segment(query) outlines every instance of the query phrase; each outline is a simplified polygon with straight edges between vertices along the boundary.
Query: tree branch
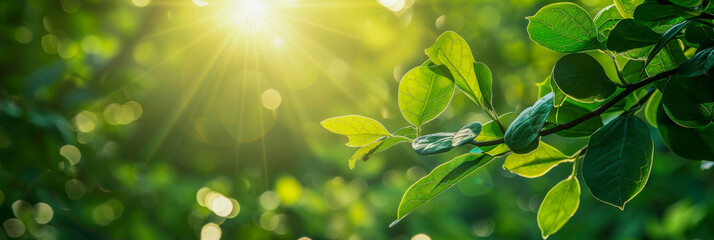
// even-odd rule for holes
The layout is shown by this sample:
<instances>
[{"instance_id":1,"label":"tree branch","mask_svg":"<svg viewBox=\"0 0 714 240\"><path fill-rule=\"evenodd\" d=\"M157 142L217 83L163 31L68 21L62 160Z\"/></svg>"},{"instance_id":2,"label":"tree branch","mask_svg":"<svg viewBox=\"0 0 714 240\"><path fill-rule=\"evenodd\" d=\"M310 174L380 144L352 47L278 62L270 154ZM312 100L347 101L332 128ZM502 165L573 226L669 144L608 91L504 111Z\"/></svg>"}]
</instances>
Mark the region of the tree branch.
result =
<instances>
[{"instance_id":1,"label":"tree branch","mask_svg":"<svg viewBox=\"0 0 714 240\"><path fill-rule=\"evenodd\" d=\"M621 100L636 90L658 80L666 78L676 73L677 69L675 68L643 79L635 83L627 85L624 90L611 99L592 111L585 114L567 123L561 124L549 129L542 130L539 134L541 136L545 136L564 130L571 128L594 117L596 117L602 114ZM471 144L480 147L491 146L505 143L503 138L500 139L480 142L472 141Z\"/></svg>"}]
</instances>

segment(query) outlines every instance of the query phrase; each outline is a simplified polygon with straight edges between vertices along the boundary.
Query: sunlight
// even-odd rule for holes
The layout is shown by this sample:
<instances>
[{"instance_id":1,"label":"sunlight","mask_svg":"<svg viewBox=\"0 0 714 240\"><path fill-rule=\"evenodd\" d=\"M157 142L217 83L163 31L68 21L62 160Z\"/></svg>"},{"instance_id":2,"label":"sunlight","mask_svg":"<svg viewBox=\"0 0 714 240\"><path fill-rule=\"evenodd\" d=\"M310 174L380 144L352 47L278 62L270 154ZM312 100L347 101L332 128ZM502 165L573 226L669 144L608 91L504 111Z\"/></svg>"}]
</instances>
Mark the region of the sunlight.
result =
<instances>
[{"instance_id":1,"label":"sunlight","mask_svg":"<svg viewBox=\"0 0 714 240\"><path fill-rule=\"evenodd\" d=\"M262 1L258 0L244 0L241 5L241 13L242 13L250 17L255 17L259 16L264 13L265 9L266 11L266 6Z\"/></svg>"}]
</instances>

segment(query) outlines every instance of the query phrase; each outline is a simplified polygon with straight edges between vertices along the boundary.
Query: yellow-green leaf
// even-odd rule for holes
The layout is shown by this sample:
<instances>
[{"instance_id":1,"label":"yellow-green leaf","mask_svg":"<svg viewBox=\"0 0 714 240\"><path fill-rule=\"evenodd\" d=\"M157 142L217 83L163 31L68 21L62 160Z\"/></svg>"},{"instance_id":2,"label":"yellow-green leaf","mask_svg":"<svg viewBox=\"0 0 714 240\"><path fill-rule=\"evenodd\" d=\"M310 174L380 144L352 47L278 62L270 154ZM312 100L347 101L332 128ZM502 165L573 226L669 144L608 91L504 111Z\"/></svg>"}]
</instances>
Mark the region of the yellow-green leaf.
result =
<instances>
[{"instance_id":1,"label":"yellow-green leaf","mask_svg":"<svg viewBox=\"0 0 714 240\"><path fill-rule=\"evenodd\" d=\"M418 127L440 115L447 107L454 93L454 82L444 75L449 74L447 69L442 66L435 66L431 67L421 66L413 69L406 73L399 84L398 99L399 108L402 114L408 122Z\"/></svg>"},{"instance_id":2,"label":"yellow-green leaf","mask_svg":"<svg viewBox=\"0 0 714 240\"><path fill-rule=\"evenodd\" d=\"M537 221L542 233L542 237L545 239L552 234L558 231L561 227L565 225L570 218L575 214L579 205L579 199L581 191L577 178L572 176L555 185L551 190L549 190L539 208L537 215Z\"/></svg>"},{"instance_id":3,"label":"yellow-green leaf","mask_svg":"<svg viewBox=\"0 0 714 240\"><path fill-rule=\"evenodd\" d=\"M363 146L371 143L382 137L389 136L391 135L382 124L375 120L370 118L358 115L348 115L346 116L341 116L327 119L321 122L322 126L331 132L347 136L349 139L347 146L356 147Z\"/></svg>"},{"instance_id":4,"label":"yellow-green leaf","mask_svg":"<svg viewBox=\"0 0 714 240\"><path fill-rule=\"evenodd\" d=\"M527 154L512 154L507 157L504 163L503 168L521 176L529 178L533 178L540 177L559 164L565 162L571 162L575 160L575 156L568 156L564 154L557 149L541 141L539 148L534 151Z\"/></svg>"}]
</instances>

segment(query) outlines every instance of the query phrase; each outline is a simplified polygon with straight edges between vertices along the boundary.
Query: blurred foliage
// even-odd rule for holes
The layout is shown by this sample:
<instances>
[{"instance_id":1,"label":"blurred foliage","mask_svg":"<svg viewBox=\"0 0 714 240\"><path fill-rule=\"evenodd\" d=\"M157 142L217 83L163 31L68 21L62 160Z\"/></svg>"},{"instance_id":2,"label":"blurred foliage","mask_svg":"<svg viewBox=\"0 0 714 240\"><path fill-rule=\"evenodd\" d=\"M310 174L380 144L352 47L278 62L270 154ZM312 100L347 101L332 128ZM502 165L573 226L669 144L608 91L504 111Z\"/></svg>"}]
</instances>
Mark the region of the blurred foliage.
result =
<instances>
[{"instance_id":1,"label":"blurred foliage","mask_svg":"<svg viewBox=\"0 0 714 240\"><path fill-rule=\"evenodd\" d=\"M259 18L236 20L230 16L255 14L240 9L245 4L214 0L72 0L50 1L0 1L0 223L0 238L77 239L215 239L219 234L226 238L257 239L452 239L479 238L502 239L540 239L535 212L546 191L569 173L569 164L531 182L500 169L500 158L469 177L392 228L388 228L405 189L428 171L457 153L439 157L418 157L408 146L397 146L350 171L346 161L352 150L342 146L344 140L321 129L321 119L355 112L381 120L391 132L404 125L395 102L399 78L426 57L421 54L445 30L457 31L469 42L476 59L489 65L494 74L494 92L494 107L501 112L523 109L538 98L536 83L546 78L560 55L532 43L527 37L525 18L553 1L517 0L406 0L285 0L267 1ZM654 167L647 187L623 212L587 197L581 198L580 211L552 239L647 239L714 238L709 226L714 224L714 178L709 170L701 170L699 164L676 157L656 137ZM440 129L456 129L471 121L484 121L488 118L462 94L457 94L442 116L431 122ZM549 135L548 141L570 155L587 142L568 140ZM613 3L606 0L583 0L579 4L592 12Z\"/></svg>"}]
</instances>

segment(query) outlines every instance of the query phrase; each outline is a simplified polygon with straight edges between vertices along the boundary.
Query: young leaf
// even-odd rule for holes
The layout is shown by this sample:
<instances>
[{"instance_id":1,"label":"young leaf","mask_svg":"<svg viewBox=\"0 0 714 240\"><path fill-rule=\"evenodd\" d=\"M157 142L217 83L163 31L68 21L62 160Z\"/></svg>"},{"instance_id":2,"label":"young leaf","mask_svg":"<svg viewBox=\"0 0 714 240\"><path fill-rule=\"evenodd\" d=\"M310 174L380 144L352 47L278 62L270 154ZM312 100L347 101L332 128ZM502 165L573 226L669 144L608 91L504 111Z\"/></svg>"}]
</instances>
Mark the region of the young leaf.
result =
<instances>
[{"instance_id":1,"label":"young leaf","mask_svg":"<svg viewBox=\"0 0 714 240\"><path fill-rule=\"evenodd\" d=\"M508 128L506 131L504 138L506 144L513 152L523 154L536 149L540 138L539 133L544 126L548 115L553 107L554 93L549 93L535 102L533 106L527 108L522 112L518 116Z\"/></svg>"},{"instance_id":2,"label":"young leaf","mask_svg":"<svg viewBox=\"0 0 714 240\"><path fill-rule=\"evenodd\" d=\"M503 138L504 134L496 122L490 121L484 124L483 124L481 132L475 139L475 141L482 142L494 140ZM509 151L510 150L507 145L503 144L498 145L482 147L481 148L482 151L489 155L494 156L500 155ZM515 119L519 114L511 112L502 115L499 117L499 121L506 126L510 126L510 125Z\"/></svg>"},{"instance_id":3,"label":"young leaf","mask_svg":"<svg viewBox=\"0 0 714 240\"><path fill-rule=\"evenodd\" d=\"M348 115L346 116L336 117L327 119L321 122L322 126L331 132L347 136L350 139L346 146L356 147L363 146L371 143L382 137L389 136L389 133L382 124L375 120L367 117L356 115Z\"/></svg>"},{"instance_id":4,"label":"young leaf","mask_svg":"<svg viewBox=\"0 0 714 240\"><path fill-rule=\"evenodd\" d=\"M664 21L677 18L679 17L690 18L699 16L702 12L684 7L669 4L665 5L654 2L645 2L638 6L635 10L633 15L634 19L640 21L644 21L655 22Z\"/></svg>"},{"instance_id":5,"label":"young leaf","mask_svg":"<svg viewBox=\"0 0 714 240\"><path fill-rule=\"evenodd\" d=\"M454 92L454 82L446 76L450 76L447 68L442 65L430 67L421 66L413 69L406 73L399 84L398 97L398 103L401 112L407 121L417 127L434 119L444 111L450 102Z\"/></svg>"},{"instance_id":6,"label":"young leaf","mask_svg":"<svg viewBox=\"0 0 714 240\"><path fill-rule=\"evenodd\" d=\"M575 176L570 176L570 177L558 183L550 190L549 190L539 208L537 215L537 219L538 225L542 233L542 237L545 239L550 235L558 231L576 212L580 201L579 199L581 190L580 187L579 182Z\"/></svg>"},{"instance_id":7,"label":"young leaf","mask_svg":"<svg viewBox=\"0 0 714 240\"><path fill-rule=\"evenodd\" d=\"M711 69L714 65L714 48L708 48L698 52L691 58L685 61L679 68L677 72L678 75L684 77L691 77L701 75L705 73Z\"/></svg>"},{"instance_id":8,"label":"young leaf","mask_svg":"<svg viewBox=\"0 0 714 240\"><path fill-rule=\"evenodd\" d=\"M462 127L457 133L446 133L446 132L431 134L422 136L415 139L412 144L413 149L420 155L428 155L445 152L450 150L454 147L465 145L478 136L481 131L482 125L478 122L474 122Z\"/></svg>"},{"instance_id":9,"label":"young leaf","mask_svg":"<svg viewBox=\"0 0 714 240\"><path fill-rule=\"evenodd\" d=\"M363 146L358 149L349 159L349 167L350 169L354 169L354 167L357 161L358 160L363 159L361 160L367 161L369 157L370 154L374 153L377 149L381 145L383 144L385 140L384 139L380 139L369 144Z\"/></svg>"},{"instance_id":10,"label":"young leaf","mask_svg":"<svg viewBox=\"0 0 714 240\"><path fill-rule=\"evenodd\" d=\"M634 12L637 6L646 1L644 0L614 0L617 9L624 18L633 18Z\"/></svg>"},{"instance_id":11,"label":"young leaf","mask_svg":"<svg viewBox=\"0 0 714 240\"><path fill-rule=\"evenodd\" d=\"M608 6L604 8L595 16L594 21L598 31L598 37L601 42L605 42L611 30L622 18L621 14L618 11L614 4Z\"/></svg>"},{"instance_id":12,"label":"young leaf","mask_svg":"<svg viewBox=\"0 0 714 240\"><path fill-rule=\"evenodd\" d=\"M675 75L667 82L666 87L663 92L663 97L662 102L667 113L674 122L684 127L693 128L703 127L714 121L714 80L707 75L703 75L686 78Z\"/></svg>"},{"instance_id":13,"label":"young leaf","mask_svg":"<svg viewBox=\"0 0 714 240\"><path fill-rule=\"evenodd\" d=\"M618 208L624 209L625 204L640 192L646 183L651 170L653 153L653 143L648 127L643 121L636 117L630 115L616 118L592 135L588 144L587 151L582 164L583 179L595 198Z\"/></svg>"},{"instance_id":14,"label":"young leaf","mask_svg":"<svg viewBox=\"0 0 714 240\"><path fill-rule=\"evenodd\" d=\"M553 3L540 9L534 16L528 17L529 23L527 27L528 34L533 41L542 46L557 52L568 53L578 52L597 49L601 47L598 38L598 32L592 17L581 7L575 3Z\"/></svg>"},{"instance_id":15,"label":"young leaf","mask_svg":"<svg viewBox=\"0 0 714 240\"><path fill-rule=\"evenodd\" d=\"M691 23L691 21L686 21L673 25L670 29L666 31L655 45L650 51L647 56L647 60L644 62L646 67L653 59L665 46L668 42L674 38L674 36L678 34L681 30Z\"/></svg>"},{"instance_id":16,"label":"young leaf","mask_svg":"<svg viewBox=\"0 0 714 240\"><path fill-rule=\"evenodd\" d=\"M667 115L662 105L657 105L659 106L656 111L656 122L660 134L666 146L677 155L690 160L707 160L714 161L714 133L714 125L710 125L700 128L685 128L680 126L671 120Z\"/></svg>"},{"instance_id":17,"label":"young leaf","mask_svg":"<svg viewBox=\"0 0 714 240\"><path fill-rule=\"evenodd\" d=\"M493 157L482 153L467 153L451 160L438 166L430 173L413 184L405 193L401 201L399 206L396 220L390 224L390 227L397 223L410 213L442 192L454 185L474 171L485 165L493 159Z\"/></svg>"},{"instance_id":18,"label":"young leaf","mask_svg":"<svg viewBox=\"0 0 714 240\"><path fill-rule=\"evenodd\" d=\"M609 33L606 44L607 49L617 52L621 52L654 44L660 39L661 35L655 32L647 26L633 19L623 19L616 24Z\"/></svg>"},{"instance_id":19,"label":"young leaf","mask_svg":"<svg viewBox=\"0 0 714 240\"><path fill-rule=\"evenodd\" d=\"M542 176L554 167L563 162L571 162L575 160L575 156L568 156L564 154L557 149L541 141L539 148L534 151L527 154L510 154L505 160L503 167L511 172L527 178L534 178Z\"/></svg>"},{"instance_id":20,"label":"young leaf","mask_svg":"<svg viewBox=\"0 0 714 240\"><path fill-rule=\"evenodd\" d=\"M615 84L610 81L599 62L589 55L581 53L577 53L564 56L556 63L553 69L552 78L560 90L567 95L579 101L588 103L593 102L599 102L604 100L614 93L617 88Z\"/></svg>"},{"instance_id":21,"label":"young leaf","mask_svg":"<svg viewBox=\"0 0 714 240\"><path fill-rule=\"evenodd\" d=\"M492 111L491 100L491 81L481 80L477 78L475 69L477 64L474 64L474 58L468 45L464 39L453 31L446 31L437 40L435 44L425 50L432 62L438 65L445 65L449 70L457 86L472 100L478 104L481 108ZM486 65L477 67L481 68Z\"/></svg>"}]
</instances>

